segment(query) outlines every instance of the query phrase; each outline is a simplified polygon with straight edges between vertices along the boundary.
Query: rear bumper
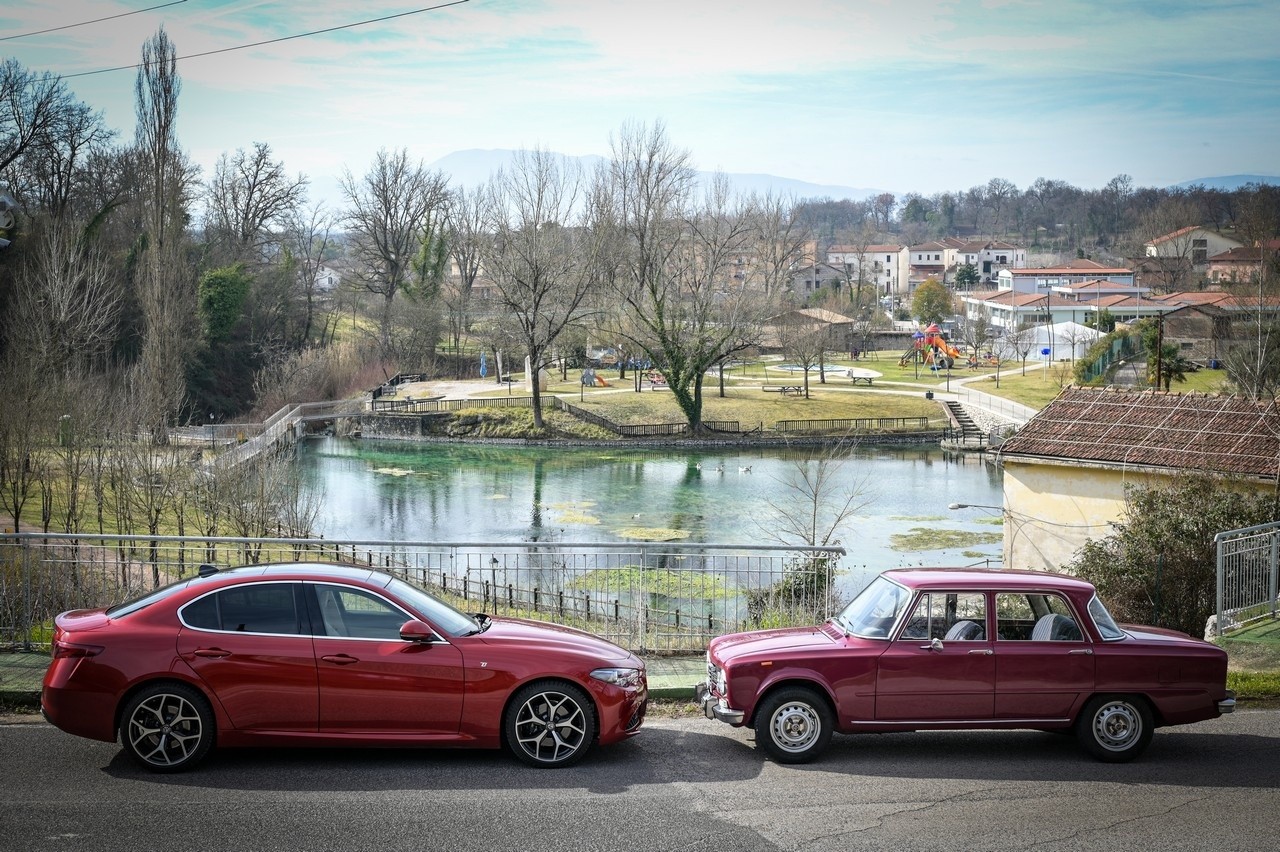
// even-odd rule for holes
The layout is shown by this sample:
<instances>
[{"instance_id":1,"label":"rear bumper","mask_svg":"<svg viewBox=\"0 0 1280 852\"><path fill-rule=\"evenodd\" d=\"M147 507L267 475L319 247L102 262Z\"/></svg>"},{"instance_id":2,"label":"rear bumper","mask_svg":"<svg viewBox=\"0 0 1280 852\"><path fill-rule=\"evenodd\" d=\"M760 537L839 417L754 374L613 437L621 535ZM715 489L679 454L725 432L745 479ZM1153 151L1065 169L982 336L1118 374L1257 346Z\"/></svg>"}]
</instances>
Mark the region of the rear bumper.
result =
<instances>
[{"instance_id":1,"label":"rear bumper","mask_svg":"<svg viewBox=\"0 0 1280 852\"><path fill-rule=\"evenodd\" d=\"M1236 703L1235 693L1231 690L1227 690L1226 697L1217 703L1217 707L1220 715L1224 715L1232 713L1235 709Z\"/></svg>"},{"instance_id":2,"label":"rear bumper","mask_svg":"<svg viewBox=\"0 0 1280 852\"><path fill-rule=\"evenodd\" d=\"M744 715L743 711L733 710L725 705L712 694L705 683L699 683L695 688L694 701L701 707L702 711L707 718L728 723L735 726L739 726L743 724Z\"/></svg>"}]
</instances>

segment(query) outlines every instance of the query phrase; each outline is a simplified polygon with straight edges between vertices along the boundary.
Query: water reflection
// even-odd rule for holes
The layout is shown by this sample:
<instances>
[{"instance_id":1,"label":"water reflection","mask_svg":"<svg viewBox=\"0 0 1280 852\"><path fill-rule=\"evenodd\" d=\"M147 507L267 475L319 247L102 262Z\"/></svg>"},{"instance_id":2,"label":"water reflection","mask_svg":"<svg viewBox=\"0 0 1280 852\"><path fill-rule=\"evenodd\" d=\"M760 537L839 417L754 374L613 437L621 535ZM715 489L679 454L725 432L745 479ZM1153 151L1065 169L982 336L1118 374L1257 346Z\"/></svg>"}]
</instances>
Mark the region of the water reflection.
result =
<instances>
[{"instance_id":1,"label":"water reflection","mask_svg":"<svg viewBox=\"0 0 1280 852\"><path fill-rule=\"evenodd\" d=\"M632 539L632 528L665 529L685 534L688 542L762 544L778 543L779 511L797 498L785 483L812 455L808 450L752 449L670 451L599 448L507 448L484 445L449 445L353 440L328 437L305 442L298 456L303 475L326 498L316 530L328 538L553 544L557 542L622 542ZM842 562L847 569L876 571L906 565L970 564L1001 555L999 543L931 550L895 551L891 536L916 530L941 531L999 532L998 519L978 510L948 511L951 502L999 505L1002 501L1000 470L975 455L945 453L938 448L862 447L840 470L838 492L860 487L858 502L865 504L845 526L840 539L850 555Z\"/></svg>"}]
</instances>

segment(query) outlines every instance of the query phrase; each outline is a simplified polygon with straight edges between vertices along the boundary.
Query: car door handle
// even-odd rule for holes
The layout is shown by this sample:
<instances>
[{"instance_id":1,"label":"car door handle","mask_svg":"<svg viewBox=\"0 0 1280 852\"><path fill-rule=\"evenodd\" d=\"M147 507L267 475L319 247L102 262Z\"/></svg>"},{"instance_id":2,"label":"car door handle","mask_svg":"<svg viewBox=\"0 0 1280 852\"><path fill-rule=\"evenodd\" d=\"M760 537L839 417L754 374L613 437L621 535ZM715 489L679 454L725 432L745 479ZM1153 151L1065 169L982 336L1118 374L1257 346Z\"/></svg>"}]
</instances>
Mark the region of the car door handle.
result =
<instances>
[{"instance_id":1,"label":"car door handle","mask_svg":"<svg viewBox=\"0 0 1280 852\"><path fill-rule=\"evenodd\" d=\"M993 650L988 648L989 649L978 649L970 650L967 652L971 655L993 655Z\"/></svg>"},{"instance_id":2,"label":"car door handle","mask_svg":"<svg viewBox=\"0 0 1280 852\"><path fill-rule=\"evenodd\" d=\"M345 654L340 654L336 655L324 655L321 659L325 661L339 665L346 665L359 662L358 658L353 657Z\"/></svg>"},{"instance_id":3,"label":"car door handle","mask_svg":"<svg viewBox=\"0 0 1280 852\"><path fill-rule=\"evenodd\" d=\"M1087 648L1085 649L1075 649L1068 651L1068 655L1092 655L1093 651Z\"/></svg>"},{"instance_id":4,"label":"car door handle","mask_svg":"<svg viewBox=\"0 0 1280 852\"><path fill-rule=\"evenodd\" d=\"M230 656L231 652L218 648L200 648L193 652L194 656L208 658L224 658Z\"/></svg>"}]
</instances>

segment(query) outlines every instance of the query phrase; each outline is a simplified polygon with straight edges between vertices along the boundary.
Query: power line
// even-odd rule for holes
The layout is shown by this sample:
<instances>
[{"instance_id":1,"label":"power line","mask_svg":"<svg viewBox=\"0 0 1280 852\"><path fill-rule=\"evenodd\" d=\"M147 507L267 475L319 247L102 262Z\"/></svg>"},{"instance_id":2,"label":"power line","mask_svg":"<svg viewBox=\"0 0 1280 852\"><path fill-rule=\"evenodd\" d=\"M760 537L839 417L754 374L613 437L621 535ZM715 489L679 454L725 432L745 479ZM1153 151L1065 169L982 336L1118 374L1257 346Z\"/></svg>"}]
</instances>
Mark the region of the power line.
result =
<instances>
[{"instance_id":1,"label":"power line","mask_svg":"<svg viewBox=\"0 0 1280 852\"><path fill-rule=\"evenodd\" d=\"M172 2L133 11L91 20L9 36L0 37L0 41L6 41L78 27L129 16L187 2L187 0L174 0Z\"/></svg>"},{"instance_id":2,"label":"power line","mask_svg":"<svg viewBox=\"0 0 1280 852\"><path fill-rule=\"evenodd\" d=\"M203 57L272 44L358 27L437 10L469 2L469 0L452 0L434 6L356 22L289 36L177 57L174 61ZM147 63L136 64L65 75L61 75L62 80L117 71L142 68Z\"/></svg>"}]
</instances>

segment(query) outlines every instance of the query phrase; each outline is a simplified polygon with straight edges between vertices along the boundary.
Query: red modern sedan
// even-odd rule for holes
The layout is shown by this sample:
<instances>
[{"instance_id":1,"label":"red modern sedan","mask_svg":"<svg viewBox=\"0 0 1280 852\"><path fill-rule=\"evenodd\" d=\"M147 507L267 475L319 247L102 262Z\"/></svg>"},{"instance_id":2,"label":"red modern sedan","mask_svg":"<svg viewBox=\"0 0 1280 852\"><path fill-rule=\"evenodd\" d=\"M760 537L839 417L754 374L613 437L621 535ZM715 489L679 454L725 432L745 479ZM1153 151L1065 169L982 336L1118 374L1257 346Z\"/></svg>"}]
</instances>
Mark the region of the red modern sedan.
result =
<instances>
[{"instance_id":1,"label":"red modern sedan","mask_svg":"<svg viewBox=\"0 0 1280 852\"><path fill-rule=\"evenodd\" d=\"M465 614L405 581L368 569L314 564L287 564L218 570L205 565L198 574L111 608L65 612L57 617L50 664L42 684L41 709L48 721L71 734L109 742L119 738L126 753L147 769L168 773L193 767L215 746L408 746L505 748L532 767L564 767L578 762L595 743L612 744L637 733L646 714L647 686L644 664L628 651L584 632L541 622Z\"/></svg>"}]
</instances>

